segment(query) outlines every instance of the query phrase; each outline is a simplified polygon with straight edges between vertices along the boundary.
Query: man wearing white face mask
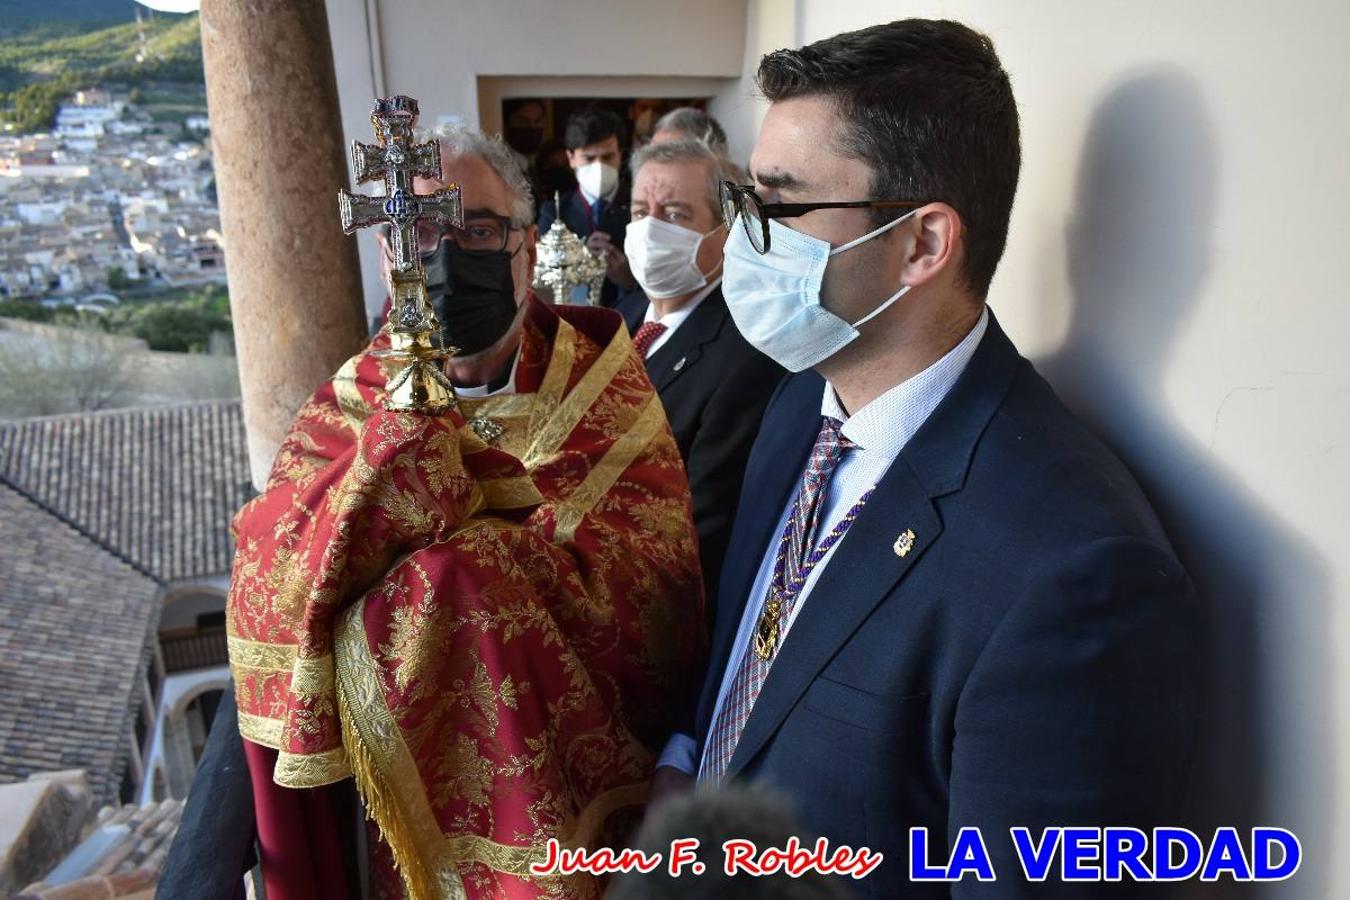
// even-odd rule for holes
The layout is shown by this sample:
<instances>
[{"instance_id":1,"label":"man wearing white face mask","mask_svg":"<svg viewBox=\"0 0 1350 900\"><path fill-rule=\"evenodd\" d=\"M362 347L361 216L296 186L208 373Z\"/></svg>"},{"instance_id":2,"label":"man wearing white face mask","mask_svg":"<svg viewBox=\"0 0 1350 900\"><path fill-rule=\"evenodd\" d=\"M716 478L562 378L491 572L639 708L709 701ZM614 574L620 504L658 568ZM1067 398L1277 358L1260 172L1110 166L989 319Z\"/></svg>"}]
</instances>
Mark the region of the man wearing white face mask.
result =
<instances>
[{"instance_id":1,"label":"man wearing white face mask","mask_svg":"<svg viewBox=\"0 0 1350 900\"><path fill-rule=\"evenodd\" d=\"M719 613L694 731L671 739L653 783L656 799L686 782L762 781L790 793L810 833L884 855L884 862L854 889L869 896L918 898L1133 897L1150 885L1060 882L1055 866L1046 885L1029 886L1008 835L1017 826L1036 834L1053 825L1152 827L1179 823L1199 710L1200 613L1193 589L1149 503L1125 467L1069 413L1004 333L985 302L1006 239L1020 163L1019 121L1010 83L988 38L956 22L912 19L880 25L763 57L756 80L770 105L751 159L753 185L723 185L727 224L723 288L731 315L749 342L793 372L772 398L750 457L719 589ZM927 860L952 860L955 837L968 827L980 830L996 878L910 881L910 832L924 829Z\"/></svg>"},{"instance_id":2,"label":"man wearing white face mask","mask_svg":"<svg viewBox=\"0 0 1350 900\"><path fill-rule=\"evenodd\" d=\"M602 305L612 307L627 293L636 288L624 250L628 211L629 186L621 176L625 129L624 121L615 113L602 107L592 106L581 109L569 117L564 136L568 160L578 181L577 189L561 196L561 211L551 197L541 198L537 223L542 236L560 214L570 230L582 237L590 251L606 262L606 279L601 298ZM571 302L571 298L555 298L556 302Z\"/></svg>"},{"instance_id":3,"label":"man wearing white face mask","mask_svg":"<svg viewBox=\"0 0 1350 900\"><path fill-rule=\"evenodd\" d=\"M715 614L717 586L748 455L767 401L785 373L782 367L749 344L734 325L721 293L723 245L726 233L718 201L718 183L736 176L736 168L699 141L682 140L649 144L634 155L631 218L626 240L629 262L642 290L619 305L659 395L684 460L691 487L710 622Z\"/></svg>"}]
</instances>

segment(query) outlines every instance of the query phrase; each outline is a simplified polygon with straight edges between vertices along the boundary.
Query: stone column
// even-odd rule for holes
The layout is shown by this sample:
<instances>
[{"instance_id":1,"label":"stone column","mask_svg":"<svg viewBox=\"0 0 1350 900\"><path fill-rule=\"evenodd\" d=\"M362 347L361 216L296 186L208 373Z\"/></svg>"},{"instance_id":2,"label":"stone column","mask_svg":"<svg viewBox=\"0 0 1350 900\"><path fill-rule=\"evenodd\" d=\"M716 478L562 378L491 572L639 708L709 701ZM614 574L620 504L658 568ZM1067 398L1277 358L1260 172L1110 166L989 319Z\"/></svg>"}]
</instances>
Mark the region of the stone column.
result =
<instances>
[{"instance_id":1,"label":"stone column","mask_svg":"<svg viewBox=\"0 0 1350 900\"><path fill-rule=\"evenodd\" d=\"M255 485L261 487L285 432L301 403L365 342L366 324L355 240L341 234L336 195L349 179L326 11L323 0L202 0L200 18L216 181L227 257L228 281L251 469Z\"/></svg>"}]
</instances>

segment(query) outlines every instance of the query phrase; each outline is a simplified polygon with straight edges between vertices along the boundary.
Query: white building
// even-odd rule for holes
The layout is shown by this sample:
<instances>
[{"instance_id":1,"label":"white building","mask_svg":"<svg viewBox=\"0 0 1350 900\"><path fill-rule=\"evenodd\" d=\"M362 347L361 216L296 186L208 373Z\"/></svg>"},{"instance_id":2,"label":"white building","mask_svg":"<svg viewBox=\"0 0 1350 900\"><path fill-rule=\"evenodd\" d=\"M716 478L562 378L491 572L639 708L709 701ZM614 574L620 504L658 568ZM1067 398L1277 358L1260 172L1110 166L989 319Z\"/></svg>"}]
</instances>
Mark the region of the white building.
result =
<instances>
[{"instance_id":1,"label":"white building","mask_svg":"<svg viewBox=\"0 0 1350 900\"><path fill-rule=\"evenodd\" d=\"M115 100L104 91L83 91L76 94L72 102L60 105L57 113L54 132L59 135L93 137L102 136L109 124L121 118L125 108L125 101Z\"/></svg>"},{"instance_id":2,"label":"white building","mask_svg":"<svg viewBox=\"0 0 1350 900\"><path fill-rule=\"evenodd\" d=\"M69 207L69 203L64 201L43 201L39 202L23 202L16 204L15 210L20 220L31 225L54 225L59 224L62 216Z\"/></svg>"}]
</instances>

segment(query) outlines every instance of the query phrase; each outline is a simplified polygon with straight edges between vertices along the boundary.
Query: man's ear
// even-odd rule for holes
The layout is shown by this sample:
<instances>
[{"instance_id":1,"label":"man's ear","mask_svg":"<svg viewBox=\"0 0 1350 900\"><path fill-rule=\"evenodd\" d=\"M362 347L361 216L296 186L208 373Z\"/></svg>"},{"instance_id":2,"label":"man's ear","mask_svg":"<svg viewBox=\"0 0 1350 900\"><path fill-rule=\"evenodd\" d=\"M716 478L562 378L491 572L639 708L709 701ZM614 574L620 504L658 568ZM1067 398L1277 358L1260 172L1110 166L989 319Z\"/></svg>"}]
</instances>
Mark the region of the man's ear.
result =
<instances>
[{"instance_id":1,"label":"man's ear","mask_svg":"<svg viewBox=\"0 0 1350 900\"><path fill-rule=\"evenodd\" d=\"M956 264L964 239L964 226L959 214L952 206L940 202L927 205L917 210L910 228L913 242L906 242L908 255L904 262L903 283L916 287L929 281Z\"/></svg>"},{"instance_id":2,"label":"man's ear","mask_svg":"<svg viewBox=\"0 0 1350 900\"><path fill-rule=\"evenodd\" d=\"M531 224L524 231L524 235L525 251L528 255L529 266L531 273L531 277L533 277L533 271L537 262L537 247L539 232L537 225Z\"/></svg>"},{"instance_id":3,"label":"man's ear","mask_svg":"<svg viewBox=\"0 0 1350 900\"><path fill-rule=\"evenodd\" d=\"M569 166L574 169L580 166L585 161L580 158L580 150L566 149L566 156Z\"/></svg>"}]
</instances>

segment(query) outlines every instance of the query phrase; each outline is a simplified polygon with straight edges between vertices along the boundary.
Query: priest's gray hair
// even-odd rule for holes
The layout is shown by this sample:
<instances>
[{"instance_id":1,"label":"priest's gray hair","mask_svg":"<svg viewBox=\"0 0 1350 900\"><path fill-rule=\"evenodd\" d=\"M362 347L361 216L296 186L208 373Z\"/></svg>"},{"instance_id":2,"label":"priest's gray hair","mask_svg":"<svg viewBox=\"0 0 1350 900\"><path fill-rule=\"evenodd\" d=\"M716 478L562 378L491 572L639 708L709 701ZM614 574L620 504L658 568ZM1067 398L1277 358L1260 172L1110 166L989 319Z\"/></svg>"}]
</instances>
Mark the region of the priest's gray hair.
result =
<instances>
[{"instance_id":1,"label":"priest's gray hair","mask_svg":"<svg viewBox=\"0 0 1350 900\"><path fill-rule=\"evenodd\" d=\"M432 129L418 131L416 138L419 142L434 139L440 141L442 156L473 156L483 160L505 183L511 196L510 216L515 226L524 227L534 223L534 201L523 158L503 141L500 135L488 136L478 129L464 124L448 124Z\"/></svg>"},{"instance_id":2,"label":"priest's gray hair","mask_svg":"<svg viewBox=\"0 0 1350 900\"><path fill-rule=\"evenodd\" d=\"M720 220L721 209L719 181L729 181L740 184L744 182L744 173L724 155L719 153L702 140L692 139L684 139L650 143L638 150L632 157L630 168L634 180L643 166L651 162L663 163L696 162L704 164L708 173L707 200L715 216Z\"/></svg>"}]
</instances>

